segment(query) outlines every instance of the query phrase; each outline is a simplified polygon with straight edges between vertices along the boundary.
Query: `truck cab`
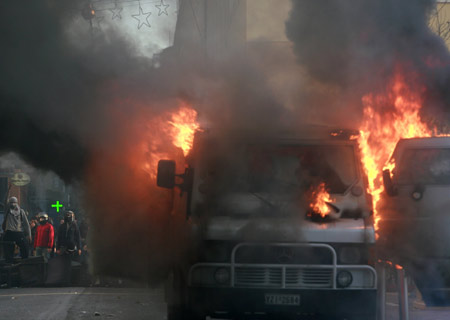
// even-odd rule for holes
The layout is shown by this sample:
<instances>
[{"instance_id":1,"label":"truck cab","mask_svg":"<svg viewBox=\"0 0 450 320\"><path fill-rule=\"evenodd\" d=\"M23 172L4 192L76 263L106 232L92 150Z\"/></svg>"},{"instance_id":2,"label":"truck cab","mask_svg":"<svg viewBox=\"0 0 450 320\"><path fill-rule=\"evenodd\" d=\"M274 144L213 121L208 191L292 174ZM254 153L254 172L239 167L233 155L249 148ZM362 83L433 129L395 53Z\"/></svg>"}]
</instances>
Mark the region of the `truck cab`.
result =
<instances>
[{"instance_id":1,"label":"truck cab","mask_svg":"<svg viewBox=\"0 0 450 320\"><path fill-rule=\"evenodd\" d=\"M450 305L450 297L448 293L450 286L450 251L448 247L450 240L449 226L450 222L450 137L433 137L427 138L402 139L398 143L394 151L391 161L392 170L385 170L383 175L386 193L384 200L380 225L380 244L387 258L395 257L397 263L402 264L412 276L427 305Z\"/></svg>"},{"instance_id":2,"label":"truck cab","mask_svg":"<svg viewBox=\"0 0 450 320\"><path fill-rule=\"evenodd\" d=\"M328 319L375 319L377 278L370 255L375 239L371 204L359 158L357 143L346 135L327 132L319 135L308 134L264 139L218 138L204 132L196 136L182 185L187 194L186 211L188 222L197 240L196 252L187 263L175 267L168 288L168 319L203 319L207 316L222 318L248 318L313 316ZM174 162L163 160L159 166L158 185L169 188L174 186Z\"/></svg>"}]
</instances>

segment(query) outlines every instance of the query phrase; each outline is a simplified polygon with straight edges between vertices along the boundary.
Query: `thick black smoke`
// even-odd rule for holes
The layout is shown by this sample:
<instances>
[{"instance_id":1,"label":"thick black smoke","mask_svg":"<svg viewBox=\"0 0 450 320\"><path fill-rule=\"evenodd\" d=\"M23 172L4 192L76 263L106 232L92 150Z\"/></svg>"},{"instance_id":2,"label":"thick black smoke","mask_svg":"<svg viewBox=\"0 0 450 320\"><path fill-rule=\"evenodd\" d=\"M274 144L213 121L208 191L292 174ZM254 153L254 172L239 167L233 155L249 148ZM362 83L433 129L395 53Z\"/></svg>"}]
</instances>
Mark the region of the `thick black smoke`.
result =
<instances>
[{"instance_id":1,"label":"thick black smoke","mask_svg":"<svg viewBox=\"0 0 450 320\"><path fill-rule=\"evenodd\" d=\"M43 2L36 2L24 4L13 1L8 1L1 4L0 21L2 36L0 55L0 125L0 151L18 151L25 159L39 167L57 172L62 178L68 180L80 175L83 167L87 150L74 134L77 124L83 122L83 111L88 110L93 94L89 89L93 84L94 76L80 63L79 59L74 59L64 46L61 24L57 16L58 11Z\"/></svg>"},{"instance_id":2,"label":"thick black smoke","mask_svg":"<svg viewBox=\"0 0 450 320\"><path fill-rule=\"evenodd\" d=\"M11 0L0 4L0 29L2 33L0 56L0 151L15 151L36 168L54 171L67 181L79 181L85 188L85 211L89 213L93 225L91 231L91 248L96 271L114 274L125 273L130 276L155 277L167 268L172 246L169 242L176 243L182 232L175 235L168 234L165 229L170 212L169 192L156 188L155 183L142 168L146 157L141 157L143 142L153 146L154 140L161 140L158 145L161 150L149 149L153 152L173 152L173 146L169 148L165 140L156 134L161 131L156 119L167 119L165 112L178 109L176 101L182 100L192 105L209 126L215 126L219 132L266 132L276 128L283 118L283 108L273 95L261 73L242 57L221 63L210 69L198 51L186 51L181 57L169 49L162 53L158 69L151 59L143 57L127 38L107 27L100 33L90 33L78 28L76 21L80 19L83 2L65 1L38 1L25 4Z\"/></svg>"},{"instance_id":3,"label":"thick black smoke","mask_svg":"<svg viewBox=\"0 0 450 320\"><path fill-rule=\"evenodd\" d=\"M2 120L2 126L0 127L1 151L14 151L20 154L24 160L41 169L54 171L64 180L69 181L82 175L84 166L86 161L87 151L69 132L51 130L47 131L38 123L26 114L22 114L19 109L10 109L6 108L0 111L0 116ZM13 102L8 106L14 106Z\"/></svg>"},{"instance_id":4,"label":"thick black smoke","mask_svg":"<svg viewBox=\"0 0 450 320\"><path fill-rule=\"evenodd\" d=\"M286 27L286 34L294 44L294 50L300 64L304 66L311 76L322 83L337 87L341 92L341 97L348 94L352 97L360 97L365 93L382 90L397 68L401 66L419 77L428 90L424 110L434 111L448 107L449 97L447 88L450 80L450 57L443 40L431 31L428 25L430 15L435 5L435 0L391 0L375 1L365 0L361 1L329 0L322 1L294 0Z\"/></svg>"},{"instance_id":5,"label":"thick black smoke","mask_svg":"<svg viewBox=\"0 0 450 320\"><path fill-rule=\"evenodd\" d=\"M305 65L311 74L322 81L344 85L354 84L356 81L377 76L380 72L387 73L395 67L395 63L400 59L408 60L416 66L422 66L427 62L427 58L438 58L447 60L446 49L442 39L432 33L428 26L428 16L435 4L433 0L399 1L388 0L380 1L359 1L355 3L341 0L328 0L320 3L301 1L292 1L293 6L289 19L286 23L286 34L294 44L294 49L301 64Z\"/></svg>"},{"instance_id":6,"label":"thick black smoke","mask_svg":"<svg viewBox=\"0 0 450 320\"><path fill-rule=\"evenodd\" d=\"M121 35L109 32L94 35L77 28L76 20L81 16L82 2L64 1L42 1L24 4L12 0L1 3L0 26L2 33L2 41L0 53L0 112L0 151L14 151L19 153L29 162L40 168L54 171L67 181L81 178L92 149L103 143L113 129L110 120L111 107L117 99L125 100L135 95L139 99L148 98L158 90L149 93L157 82L148 74L152 66L150 59L139 58L135 48ZM129 107L132 114L134 108L125 105L120 108Z\"/></svg>"},{"instance_id":7,"label":"thick black smoke","mask_svg":"<svg viewBox=\"0 0 450 320\"><path fill-rule=\"evenodd\" d=\"M24 5L11 0L1 4L0 23L3 36L0 54L0 100L1 126L6 133L1 138L0 148L19 152L28 160L45 169L51 169L67 179L79 178L91 149L107 140L116 123L110 123L111 108L119 106L133 118L136 111L144 104L157 113L166 107L160 102L180 97L192 103L210 121L237 127L266 127L282 116L281 107L274 98L258 71L248 65L244 60L223 63L214 70L207 68L202 57L196 58L200 50L188 52L183 56L172 55L169 49L161 55L161 67L157 70L150 59L140 56L130 41L110 28L94 35L77 30L72 22L79 18L82 6L72 1L46 1ZM35 149L43 149L38 154Z\"/></svg>"},{"instance_id":8,"label":"thick black smoke","mask_svg":"<svg viewBox=\"0 0 450 320\"><path fill-rule=\"evenodd\" d=\"M392 79L399 71L405 79L409 92L403 94L416 94L422 98L421 119L432 125L449 126L448 112L450 103L450 56L443 40L429 29L430 16L437 5L434 0L381 0L377 1L365 0L360 1L330 0L321 1L293 0L289 19L286 23L286 34L293 43L298 62L305 68L313 79L338 91L338 97L357 104L361 113L361 98L368 93L376 93L389 94L387 87L392 85ZM427 204L413 203L400 196L382 199L385 203L379 211L381 218L378 243L379 258L397 261L402 264L413 277L417 286L422 292L426 303L449 302L448 297L430 294L432 288L449 287L447 272L438 271L446 268L438 261L436 252L446 251L446 244L442 241L435 241L449 232L432 225L441 225L442 221L438 213L422 212ZM374 106L382 121L389 121L389 117L382 117L393 112L394 102L387 101ZM416 217L429 214L430 225L426 225ZM344 104L341 111L348 112L349 107ZM420 171L426 168L415 168ZM427 192L435 192L428 188Z\"/></svg>"}]
</instances>

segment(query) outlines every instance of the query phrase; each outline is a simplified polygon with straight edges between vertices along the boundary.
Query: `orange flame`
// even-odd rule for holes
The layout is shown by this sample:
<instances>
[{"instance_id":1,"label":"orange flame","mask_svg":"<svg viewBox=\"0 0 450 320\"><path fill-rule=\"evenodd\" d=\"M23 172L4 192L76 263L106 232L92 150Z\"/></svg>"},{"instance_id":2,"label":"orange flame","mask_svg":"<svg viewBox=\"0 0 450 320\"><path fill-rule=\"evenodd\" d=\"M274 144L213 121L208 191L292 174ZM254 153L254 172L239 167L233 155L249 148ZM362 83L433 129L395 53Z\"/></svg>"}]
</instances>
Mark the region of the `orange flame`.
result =
<instances>
[{"instance_id":1,"label":"orange flame","mask_svg":"<svg viewBox=\"0 0 450 320\"><path fill-rule=\"evenodd\" d=\"M392 171L395 167L395 163L388 163L398 141L403 138L429 137L436 133L432 130L422 121L419 113L422 106L421 90L414 90L408 86L402 73L396 72L386 94L375 95L369 94L363 97L364 113L358 141L361 152L362 160L368 179L368 192L372 195L375 225L375 229L378 230L378 224L380 220L379 207L381 195L384 190L382 178L382 172L384 168L388 168Z\"/></svg>"},{"instance_id":2,"label":"orange flame","mask_svg":"<svg viewBox=\"0 0 450 320\"><path fill-rule=\"evenodd\" d=\"M401 265L393 263L393 262L388 260L382 261L383 260L379 260L377 261L381 263L384 262L391 267L392 267L398 270L402 270L404 268Z\"/></svg>"},{"instance_id":3,"label":"orange flame","mask_svg":"<svg viewBox=\"0 0 450 320\"><path fill-rule=\"evenodd\" d=\"M327 203L331 203L335 202L335 200L331 198L330 194L327 192L324 181L323 182L319 184L317 188L313 189L311 193L311 196L313 200L310 204L310 208L316 213L320 214L323 218L329 214L330 213L330 209Z\"/></svg>"},{"instance_id":4,"label":"orange flame","mask_svg":"<svg viewBox=\"0 0 450 320\"><path fill-rule=\"evenodd\" d=\"M158 162L162 159L175 159L179 162L185 161L179 157L173 147L180 148L183 152L184 157L188 154L192 147L195 132L200 130L200 124L196 121L197 113L195 110L183 103L179 109L173 112L162 114L147 120L145 133L142 134L142 140L140 144L140 151L145 157L141 164L141 168L149 175L151 179L156 179Z\"/></svg>"},{"instance_id":5,"label":"orange flame","mask_svg":"<svg viewBox=\"0 0 450 320\"><path fill-rule=\"evenodd\" d=\"M149 176L152 180L156 180L157 174L157 168L159 160L171 158L174 157L167 152L162 152L158 150L161 149L160 144L153 143L149 143L145 141L141 143L141 150L140 154L144 155L144 160L142 164L142 168Z\"/></svg>"},{"instance_id":6,"label":"orange flame","mask_svg":"<svg viewBox=\"0 0 450 320\"><path fill-rule=\"evenodd\" d=\"M171 133L174 146L181 148L183 150L184 156L187 156L193 145L194 136L195 132L200 131L200 126L197 120L197 112L193 109L186 106L182 106L177 113L172 113L172 121L168 121L173 127L172 133Z\"/></svg>"}]
</instances>

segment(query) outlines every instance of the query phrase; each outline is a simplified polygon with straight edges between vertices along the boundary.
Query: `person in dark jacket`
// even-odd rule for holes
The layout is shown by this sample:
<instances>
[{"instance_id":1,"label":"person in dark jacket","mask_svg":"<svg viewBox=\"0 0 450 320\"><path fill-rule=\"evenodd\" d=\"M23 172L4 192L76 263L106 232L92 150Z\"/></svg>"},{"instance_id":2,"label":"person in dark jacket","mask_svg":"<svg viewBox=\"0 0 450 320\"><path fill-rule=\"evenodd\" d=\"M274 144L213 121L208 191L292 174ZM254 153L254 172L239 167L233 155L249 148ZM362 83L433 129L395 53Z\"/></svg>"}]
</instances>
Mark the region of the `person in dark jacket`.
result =
<instances>
[{"instance_id":1,"label":"person in dark jacket","mask_svg":"<svg viewBox=\"0 0 450 320\"><path fill-rule=\"evenodd\" d=\"M49 266L47 280L48 283L56 283L66 285L72 285L72 261L74 258L75 253L81 254L81 239L79 229L72 211L67 211L64 215L64 222L57 228L56 249L57 256L49 261Z\"/></svg>"},{"instance_id":2,"label":"person in dark jacket","mask_svg":"<svg viewBox=\"0 0 450 320\"><path fill-rule=\"evenodd\" d=\"M11 197L8 202L9 206L5 214L5 219L3 227L5 231L4 242L4 254L6 263L13 263L15 243L19 246L22 259L28 258L29 251L28 244L31 243L31 232L29 223L24 210L19 207L17 197Z\"/></svg>"},{"instance_id":3,"label":"person in dark jacket","mask_svg":"<svg viewBox=\"0 0 450 320\"><path fill-rule=\"evenodd\" d=\"M38 222L36 217L32 217L29 221L31 233L31 243L34 244L35 236L38 225ZM33 246L30 246L30 251L31 255L34 255L34 250Z\"/></svg>"},{"instance_id":4,"label":"person in dark jacket","mask_svg":"<svg viewBox=\"0 0 450 320\"><path fill-rule=\"evenodd\" d=\"M66 211L64 218L64 223L59 226L58 231L57 242L56 249L58 254L71 254L76 252L81 256L81 241L80 232L74 218L74 213L71 211Z\"/></svg>"}]
</instances>

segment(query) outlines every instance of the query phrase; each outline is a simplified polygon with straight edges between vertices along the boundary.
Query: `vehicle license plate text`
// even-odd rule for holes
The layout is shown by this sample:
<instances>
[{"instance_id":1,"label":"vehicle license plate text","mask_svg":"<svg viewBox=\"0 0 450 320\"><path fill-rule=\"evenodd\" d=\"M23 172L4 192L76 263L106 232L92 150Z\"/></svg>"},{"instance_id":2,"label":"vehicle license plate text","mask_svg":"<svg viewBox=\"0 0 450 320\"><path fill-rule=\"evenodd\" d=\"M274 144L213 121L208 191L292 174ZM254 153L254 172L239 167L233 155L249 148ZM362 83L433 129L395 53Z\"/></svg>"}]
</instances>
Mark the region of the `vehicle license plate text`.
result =
<instances>
[{"instance_id":1,"label":"vehicle license plate text","mask_svg":"<svg viewBox=\"0 0 450 320\"><path fill-rule=\"evenodd\" d=\"M300 295L282 294L265 294L265 304L268 305L287 305L296 306L300 305Z\"/></svg>"}]
</instances>

